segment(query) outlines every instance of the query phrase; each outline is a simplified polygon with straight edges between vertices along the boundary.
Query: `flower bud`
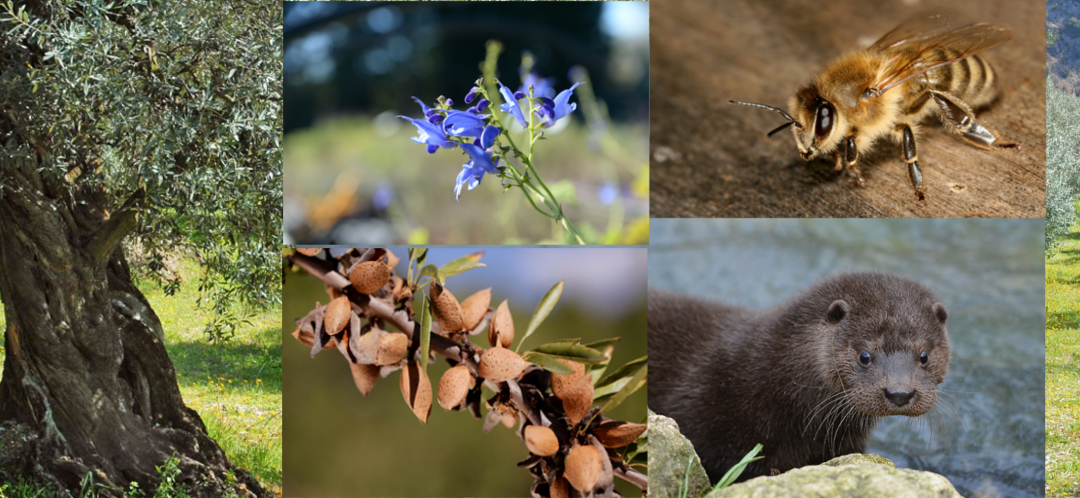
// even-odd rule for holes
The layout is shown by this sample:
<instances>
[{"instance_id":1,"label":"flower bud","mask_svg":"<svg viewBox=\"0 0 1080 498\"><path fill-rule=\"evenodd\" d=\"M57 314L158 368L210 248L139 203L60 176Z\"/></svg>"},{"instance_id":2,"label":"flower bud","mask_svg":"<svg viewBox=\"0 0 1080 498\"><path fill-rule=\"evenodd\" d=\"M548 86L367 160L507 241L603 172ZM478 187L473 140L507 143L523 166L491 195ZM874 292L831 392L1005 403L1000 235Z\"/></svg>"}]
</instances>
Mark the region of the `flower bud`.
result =
<instances>
[{"instance_id":1,"label":"flower bud","mask_svg":"<svg viewBox=\"0 0 1080 498\"><path fill-rule=\"evenodd\" d=\"M469 104L473 102L477 96L477 93L479 89L475 87L473 87L466 96L464 100L466 104Z\"/></svg>"},{"instance_id":2,"label":"flower bud","mask_svg":"<svg viewBox=\"0 0 1080 498\"><path fill-rule=\"evenodd\" d=\"M469 108L465 111L467 112L474 115L477 115L479 111L478 111L477 107L474 106Z\"/></svg>"},{"instance_id":3,"label":"flower bud","mask_svg":"<svg viewBox=\"0 0 1080 498\"><path fill-rule=\"evenodd\" d=\"M453 102L452 99L446 99L445 103L448 108L453 106Z\"/></svg>"},{"instance_id":4,"label":"flower bud","mask_svg":"<svg viewBox=\"0 0 1080 498\"><path fill-rule=\"evenodd\" d=\"M489 101L485 99L481 99L478 104L477 107L479 111L484 111L490 105L490 101Z\"/></svg>"},{"instance_id":5,"label":"flower bud","mask_svg":"<svg viewBox=\"0 0 1080 498\"><path fill-rule=\"evenodd\" d=\"M525 98L526 97L524 93L519 91L515 92L514 92L513 96L515 100L520 100Z\"/></svg>"},{"instance_id":6,"label":"flower bud","mask_svg":"<svg viewBox=\"0 0 1080 498\"><path fill-rule=\"evenodd\" d=\"M444 120L443 116L439 114L436 114L428 118L428 121L432 124L438 124Z\"/></svg>"}]
</instances>

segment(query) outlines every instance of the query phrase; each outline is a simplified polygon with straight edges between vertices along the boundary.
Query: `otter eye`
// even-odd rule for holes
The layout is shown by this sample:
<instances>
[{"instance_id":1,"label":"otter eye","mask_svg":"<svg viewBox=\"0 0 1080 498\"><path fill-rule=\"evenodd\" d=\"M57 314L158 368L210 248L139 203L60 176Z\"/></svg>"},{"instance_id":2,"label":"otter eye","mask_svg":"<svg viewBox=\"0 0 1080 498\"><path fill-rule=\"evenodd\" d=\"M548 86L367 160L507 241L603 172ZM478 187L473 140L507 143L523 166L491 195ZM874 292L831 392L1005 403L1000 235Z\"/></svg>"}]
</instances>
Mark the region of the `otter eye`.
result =
<instances>
[{"instance_id":1,"label":"otter eye","mask_svg":"<svg viewBox=\"0 0 1080 498\"><path fill-rule=\"evenodd\" d=\"M928 356L927 352L923 351L919 356L919 360L922 365L926 365L927 364L929 359Z\"/></svg>"},{"instance_id":2,"label":"otter eye","mask_svg":"<svg viewBox=\"0 0 1080 498\"><path fill-rule=\"evenodd\" d=\"M871 354L865 351L859 355L859 361L861 365L865 366L869 366L871 361Z\"/></svg>"},{"instance_id":3,"label":"otter eye","mask_svg":"<svg viewBox=\"0 0 1080 498\"><path fill-rule=\"evenodd\" d=\"M828 137L835 121L835 109L832 104L823 101L817 110L815 129L815 135L818 141L821 141Z\"/></svg>"}]
</instances>

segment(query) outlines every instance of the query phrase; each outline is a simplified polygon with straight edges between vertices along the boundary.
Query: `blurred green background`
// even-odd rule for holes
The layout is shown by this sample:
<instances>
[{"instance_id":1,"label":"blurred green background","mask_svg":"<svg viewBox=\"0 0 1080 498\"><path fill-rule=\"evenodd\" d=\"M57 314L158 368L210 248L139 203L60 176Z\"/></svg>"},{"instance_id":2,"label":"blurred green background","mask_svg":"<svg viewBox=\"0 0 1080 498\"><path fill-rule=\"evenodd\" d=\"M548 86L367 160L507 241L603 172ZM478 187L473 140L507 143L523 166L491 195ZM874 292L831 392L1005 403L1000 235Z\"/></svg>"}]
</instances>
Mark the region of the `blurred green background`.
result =
<instances>
[{"instance_id":1,"label":"blurred green background","mask_svg":"<svg viewBox=\"0 0 1080 498\"><path fill-rule=\"evenodd\" d=\"M284 34L285 154L285 243L400 244L470 244L567 243L566 232L534 211L518 190L503 194L497 178L488 176L475 190L462 192L460 203L454 201L453 182L467 158L460 150L441 150L431 156L410 138L417 135L415 126L395 116L421 117L412 95L431 106L441 94L456 101L455 109L465 109L463 98L480 74L488 40L500 40L504 46L498 62L498 77L513 90L521 84L519 69L524 52L532 54L539 75L553 78L556 92L568 88L572 82L587 80L570 98L579 108L546 133L535 149L534 165L562 203L568 217L592 244L645 244L648 239L648 2L344 2L285 2ZM527 134L519 131L514 141L521 144Z\"/></svg>"},{"instance_id":2,"label":"blurred green background","mask_svg":"<svg viewBox=\"0 0 1080 498\"><path fill-rule=\"evenodd\" d=\"M447 412L434 403L428 425L421 424L402 399L398 371L379 381L366 399L355 387L346 360L335 350L324 351L311 360L310 350L291 337L297 319L307 314L317 301L325 304L329 299L320 281L302 272L287 274L283 289L283 412L285 496L527 496L533 480L527 471L514 465L528 457L527 449L511 430L499 425L484 435L481 422L465 412ZM489 265L447 279L447 286L460 300L483 288L492 287L492 307L508 298L519 340L538 301L560 279L566 280L564 293L558 305L539 329L525 342L522 351L553 340L580 337L583 343L620 335L611 364L614 368L646 353L646 250L638 248L502 248L488 250L481 261ZM645 423L647 389L642 389L607 416L617 419ZM433 249L428 252L427 263L442 265L476 249ZM427 369L434 388L449 365L441 358ZM616 478L616 489L626 496L639 496L638 489ZM405 248L390 249L403 260L396 269L404 273L407 257ZM472 343L487 347L484 334L471 337ZM494 395L486 389L484 400Z\"/></svg>"}]
</instances>

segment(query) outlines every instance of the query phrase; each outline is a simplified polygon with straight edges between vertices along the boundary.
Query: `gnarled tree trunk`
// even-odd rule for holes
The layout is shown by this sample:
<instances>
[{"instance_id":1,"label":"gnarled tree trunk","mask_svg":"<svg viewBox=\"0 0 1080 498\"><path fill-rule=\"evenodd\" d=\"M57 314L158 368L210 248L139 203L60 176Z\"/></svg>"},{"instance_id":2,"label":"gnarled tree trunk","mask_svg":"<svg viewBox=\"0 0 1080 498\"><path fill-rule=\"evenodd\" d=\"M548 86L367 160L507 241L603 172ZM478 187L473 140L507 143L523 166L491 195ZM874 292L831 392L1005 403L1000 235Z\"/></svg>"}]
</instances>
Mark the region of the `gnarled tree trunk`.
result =
<instances>
[{"instance_id":1,"label":"gnarled tree trunk","mask_svg":"<svg viewBox=\"0 0 1080 498\"><path fill-rule=\"evenodd\" d=\"M109 205L106 195L89 186L73 192L59 179L52 186L30 162L0 159L0 293L6 317L6 356L0 388L0 423L29 429L34 435L21 451L22 458L6 459L7 468L0 468L0 479L22 475L75 491L90 472L94 483L107 486L102 495L118 495L134 480L144 491L158 485L156 467L175 455L181 471L178 480L200 496L221 496L227 491L227 472L232 472L239 487L261 496L265 492L247 472L232 466L219 446L208 435L199 414L183 404L174 369L166 351L161 324L142 293L133 284L119 242L134 226L133 198L109 217L104 208Z\"/></svg>"}]
</instances>

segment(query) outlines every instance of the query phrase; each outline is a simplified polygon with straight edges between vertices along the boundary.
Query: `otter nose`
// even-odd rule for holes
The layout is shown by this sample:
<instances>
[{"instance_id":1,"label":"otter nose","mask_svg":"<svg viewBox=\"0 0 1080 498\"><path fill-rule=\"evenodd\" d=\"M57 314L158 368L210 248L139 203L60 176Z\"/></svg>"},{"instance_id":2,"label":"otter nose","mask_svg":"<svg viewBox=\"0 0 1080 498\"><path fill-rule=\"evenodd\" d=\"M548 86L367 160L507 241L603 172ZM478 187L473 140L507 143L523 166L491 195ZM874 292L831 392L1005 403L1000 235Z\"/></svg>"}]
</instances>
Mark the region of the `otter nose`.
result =
<instances>
[{"instance_id":1,"label":"otter nose","mask_svg":"<svg viewBox=\"0 0 1080 498\"><path fill-rule=\"evenodd\" d=\"M886 399L897 406L904 406L911 400L914 395L914 391L892 391L886 388L884 391Z\"/></svg>"}]
</instances>

